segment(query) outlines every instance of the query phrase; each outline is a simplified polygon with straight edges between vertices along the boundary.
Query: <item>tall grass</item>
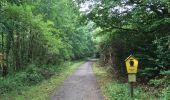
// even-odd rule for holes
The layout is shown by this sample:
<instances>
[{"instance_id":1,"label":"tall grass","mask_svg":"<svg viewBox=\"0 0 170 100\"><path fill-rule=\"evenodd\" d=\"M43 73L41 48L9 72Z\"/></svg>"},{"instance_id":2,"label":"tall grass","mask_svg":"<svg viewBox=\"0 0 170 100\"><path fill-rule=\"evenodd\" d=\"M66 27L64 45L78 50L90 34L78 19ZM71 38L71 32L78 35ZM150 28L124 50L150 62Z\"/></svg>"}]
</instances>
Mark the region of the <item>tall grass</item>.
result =
<instances>
[{"instance_id":1,"label":"tall grass","mask_svg":"<svg viewBox=\"0 0 170 100\"><path fill-rule=\"evenodd\" d=\"M59 66L51 66L51 68L47 68L43 69L43 73L41 68L41 71L39 68L31 66L33 67L27 70L29 70L29 71L17 73L15 76L10 76L5 79L2 79L5 81L1 82L3 81L0 82L0 87L1 91L0 100L48 100L50 95L52 94L55 89L59 87L62 83L75 69L79 67L79 65L83 63L83 61L78 61L76 62L68 62ZM29 73L30 70L30 75ZM42 69L42 66L41 67Z\"/></svg>"},{"instance_id":2,"label":"tall grass","mask_svg":"<svg viewBox=\"0 0 170 100\"><path fill-rule=\"evenodd\" d=\"M142 86L136 83L136 84L134 88L134 96L132 99L130 96L129 84L127 83L123 83L118 80L112 78L110 74L108 73L107 72L105 68L103 67L98 66L95 62L93 65L93 71L95 72L97 79L98 82L104 95L106 99L107 100L170 100L170 87L168 87L164 89L162 90L164 91L161 91L157 89L153 89L149 91L148 91L149 89L146 90L141 87Z\"/></svg>"}]
</instances>

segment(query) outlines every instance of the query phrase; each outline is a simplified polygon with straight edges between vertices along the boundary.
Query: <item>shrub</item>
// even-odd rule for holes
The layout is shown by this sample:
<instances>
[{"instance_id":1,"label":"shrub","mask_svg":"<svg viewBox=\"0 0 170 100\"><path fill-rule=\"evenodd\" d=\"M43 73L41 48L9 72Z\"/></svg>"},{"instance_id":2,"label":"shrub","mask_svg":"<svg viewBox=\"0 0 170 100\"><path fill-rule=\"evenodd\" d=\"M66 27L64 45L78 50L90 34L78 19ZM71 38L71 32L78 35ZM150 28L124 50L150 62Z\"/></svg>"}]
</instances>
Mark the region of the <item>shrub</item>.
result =
<instances>
[{"instance_id":1,"label":"shrub","mask_svg":"<svg viewBox=\"0 0 170 100\"><path fill-rule=\"evenodd\" d=\"M122 84L112 83L110 83L106 85L106 94L107 92L110 96L110 98L109 96L110 100L126 100L124 99L128 100L128 97L130 100L128 92L128 87L126 85Z\"/></svg>"},{"instance_id":2,"label":"shrub","mask_svg":"<svg viewBox=\"0 0 170 100\"><path fill-rule=\"evenodd\" d=\"M0 79L0 89L1 91L0 92L1 94L15 90L20 90L27 82L26 83L27 76L26 72L20 72L18 73L13 76L12 75L4 78L2 76Z\"/></svg>"},{"instance_id":3,"label":"shrub","mask_svg":"<svg viewBox=\"0 0 170 100\"><path fill-rule=\"evenodd\" d=\"M31 66L30 64L26 70L27 75L27 79L26 79L29 84L29 85L38 83L39 82L43 80L44 78L41 73L41 69L36 66L37 65L31 64Z\"/></svg>"},{"instance_id":4,"label":"shrub","mask_svg":"<svg viewBox=\"0 0 170 100\"><path fill-rule=\"evenodd\" d=\"M22 89L23 85L24 86L35 84L43 80L44 79L41 73L40 72L40 68L37 67L33 64L32 64L28 66L26 70L22 72L18 72L15 74L13 74L9 76L5 77L1 77L0 80L0 90L1 90L0 92L1 94L9 92L14 90L18 90Z\"/></svg>"},{"instance_id":5,"label":"shrub","mask_svg":"<svg viewBox=\"0 0 170 100\"><path fill-rule=\"evenodd\" d=\"M161 100L169 100L170 98L170 85L168 86L164 89L163 90L160 94Z\"/></svg>"},{"instance_id":6,"label":"shrub","mask_svg":"<svg viewBox=\"0 0 170 100\"><path fill-rule=\"evenodd\" d=\"M124 83L112 82L113 83L108 83L105 88L105 91L108 96L109 100L132 100L130 94L130 88L128 83ZM134 86L134 99L137 100L146 100L146 99L150 100L154 100L155 98L155 97L154 93L150 92L145 92L142 88Z\"/></svg>"},{"instance_id":7,"label":"shrub","mask_svg":"<svg viewBox=\"0 0 170 100\"><path fill-rule=\"evenodd\" d=\"M162 86L160 85L164 84L164 80L165 82L164 78L160 79L153 79L149 81L149 84L154 86L157 87Z\"/></svg>"}]
</instances>

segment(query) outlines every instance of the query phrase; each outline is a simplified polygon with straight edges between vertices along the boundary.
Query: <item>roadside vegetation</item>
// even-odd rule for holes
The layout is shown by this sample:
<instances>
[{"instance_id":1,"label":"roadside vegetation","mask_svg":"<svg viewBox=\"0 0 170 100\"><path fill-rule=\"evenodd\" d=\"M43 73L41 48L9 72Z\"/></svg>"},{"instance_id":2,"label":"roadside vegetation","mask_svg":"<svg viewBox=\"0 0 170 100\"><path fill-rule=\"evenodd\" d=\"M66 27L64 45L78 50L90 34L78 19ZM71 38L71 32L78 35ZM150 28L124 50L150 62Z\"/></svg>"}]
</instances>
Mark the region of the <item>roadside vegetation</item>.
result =
<instances>
[{"instance_id":1,"label":"roadside vegetation","mask_svg":"<svg viewBox=\"0 0 170 100\"><path fill-rule=\"evenodd\" d=\"M81 15L79 11L79 6L77 6L76 2L71 0L0 0L0 95L8 98L8 94L12 92L17 93L22 99L22 95L25 88L30 87L34 88L34 85L38 85L45 80L50 78L54 75L55 76L59 75L61 71L63 72L64 70L68 71L70 64L64 64L68 62L73 62L84 58L92 55L94 51L94 46L93 44L91 31L93 30L90 23L85 24L81 23ZM31 88L32 94L36 94L38 90L33 91ZM15 98L15 94L12 98Z\"/></svg>"},{"instance_id":2,"label":"roadside vegetation","mask_svg":"<svg viewBox=\"0 0 170 100\"><path fill-rule=\"evenodd\" d=\"M153 93L159 91L159 94L156 93L156 97L165 100L169 99L170 95L170 28L169 30L170 24L170 0L77 0L82 3L91 1L91 5L89 10L83 15L89 20L94 22L96 29L93 33L100 60L99 61L101 66L105 69L107 69L107 71L114 79L124 83L127 82L127 73L125 65L125 59L130 55L135 56L139 61L138 71L137 76L137 82L138 86L145 88L145 91L153 90ZM114 89L114 85L110 87ZM120 98L123 96L119 96Z\"/></svg>"},{"instance_id":3,"label":"roadside vegetation","mask_svg":"<svg viewBox=\"0 0 170 100\"><path fill-rule=\"evenodd\" d=\"M18 73L21 76L16 75L13 79L9 79L12 77L10 77L3 82L1 82L5 84L1 85L1 87L8 89L10 89L8 94L1 94L5 92L6 91L2 90L1 91L0 99L3 100L48 100L54 91L63 83L65 79L75 71L84 61L76 61L72 62L68 62L59 66L51 66L51 72L47 72L49 73L53 73L53 76L51 77L49 76L43 77L42 73L38 73L38 71L35 75L35 73L29 74L33 76L31 80L33 82L30 82L30 78L26 77L23 77L22 74ZM46 78L46 80L45 80L38 78L41 76L41 78ZM26 72L22 72L20 73L24 73ZM40 76L38 77L36 76ZM3 86L4 85L6 86Z\"/></svg>"},{"instance_id":4,"label":"roadside vegetation","mask_svg":"<svg viewBox=\"0 0 170 100\"><path fill-rule=\"evenodd\" d=\"M111 74L103 67L98 64L100 63L94 63L93 66L93 70L97 78L98 84L99 84L104 95L106 100L132 100L130 96L129 84L126 82L121 82L120 80L113 78ZM169 87L166 88L162 90L159 90L155 88L150 88L149 86L147 90L146 87L142 86L141 85L140 83L136 83L134 89L134 100L169 100L170 95L168 89Z\"/></svg>"},{"instance_id":5,"label":"roadside vegetation","mask_svg":"<svg viewBox=\"0 0 170 100\"><path fill-rule=\"evenodd\" d=\"M60 70L67 70L67 67L64 67L66 62L70 62L92 56L99 58L99 66L101 66L108 72L104 72L107 76L111 77L110 82L106 84L105 89L108 93L108 98L116 98L127 97L128 99L127 90L123 87L127 87L127 74L124 60L130 55L135 56L139 61L137 77L136 90L137 99L161 99L166 100L170 98L170 21L170 0L0 0L0 77L0 95L4 95L4 96L16 91L22 91L24 87L30 87L39 84L47 79L60 73ZM24 92L16 92L21 96ZM112 92L115 88L119 92Z\"/></svg>"}]
</instances>

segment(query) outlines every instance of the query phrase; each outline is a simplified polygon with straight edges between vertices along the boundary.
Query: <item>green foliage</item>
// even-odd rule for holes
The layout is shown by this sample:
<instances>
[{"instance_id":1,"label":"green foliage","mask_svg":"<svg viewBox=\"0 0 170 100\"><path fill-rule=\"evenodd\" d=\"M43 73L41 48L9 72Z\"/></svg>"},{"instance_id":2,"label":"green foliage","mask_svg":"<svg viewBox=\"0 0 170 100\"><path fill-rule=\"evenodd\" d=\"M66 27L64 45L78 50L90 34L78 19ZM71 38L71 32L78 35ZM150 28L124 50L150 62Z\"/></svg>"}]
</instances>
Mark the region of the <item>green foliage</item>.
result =
<instances>
[{"instance_id":1,"label":"green foliage","mask_svg":"<svg viewBox=\"0 0 170 100\"><path fill-rule=\"evenodd\" d=\"M31 83L25 82L16 81L16 80L15 77L5 77L7 78L3 80L8 80L9 78L9 82L17 83L13 85L11 84L13 83L5 83L8 84L2 87L8 86L6 87L11 87L12 88L10 89L14 91L9 91L7 88L1 88L2 91L1 92L0 90L1 94L0 96L1 100L11 100L9 99L16 100L23 100L27 99L32 100L30 99L40 100L44 100L49 99L49 94L55 89L53 88L58 88L70 74L72 74L73 71L78 68L80 64L85 63L82 61L72 61L70 62L66 62L60 66L55 66L57 65L51 66L42 65L44 68L49 69L51 70L49 71L55 70L54 76L50 77L49 76L47 80L42 80L44 81L37 84L34 84L30 86L27 85ZM17 79L20 79L18 78L25 79L21 77L25 77L27 72L23 72L21 73L17 73ZM28 66L32 67L30 66L35 66L34 64L32 64ZM6 91L4 91L4 89L8 90ZM12 81L12 79L15 79L15 80ZM0 87L2 86L1 84ZM37 67L39 67L38 65ZM18 85L19 84L21 85Z\"/></svg>"},{"instance_id":2,"label":"green foliage","mask_svg":"<svg viewBox=\"0 0 170 100\"><path fill-rule=\"evenodd\" d=\"M94 49L91 32L92 26L80 24L80 20L81 16L79 10L74 1L66 0L59 0L61 1L53 0L48 1L44 0L36 0L32 1L28 0L2 0L0 3L1 4L0 9L1 16L0 17L0 53L4 55L3 59L4 62L1 68L1 74L6 77L6 75L14 72L23 71L29 68L29 64L33 63L37 66L44 65L53 65L57 64L58 65L62 63L67 60L80 59L89 56L94 52L93 49ZM34 70L39 70L43 68L34 69L33 65L33 73L33 75L30 74L30 80L35 79L41 79L41 76L34 72ZM40 80L35 80L36 83Z\"/></svg>"},{"instance_id":3,"label":"green foliage","mask_svg":"<svg viewBox=\"0 0 170 100\"><path fill-rule=\"evenodd\" d=\"M22 90L22 87L30 85L36 84L41 81L42 81L44 77L39 72L38 68L34 65L29 65L27 70L26 71L17 73L4 78L2 77L1 76L1 80L0 84L1 94L10 92L11 91L18 90L18 92L21 88Z\"/></svg>"},{"instance_id":4,"label":"green foliage","mask_svg":"<svg viewBox=\"0 0 170 100\"><path fill-rule=\"evenodd\" d=\"M81 59L85 57L89 56L94 53L94 49L91 32L93 25L86 25L80 24L80 20L81 16L79 10L74 1L66 0L31 0L0 0L0 14L1 12L0 21L0 53L4 55L3 58L3 63L0 68L0 73L4 77L1 77L0 86L1 93L7 93L14 90L19 91L23 87L32 85L40 83L43 79L48 79L56 73L59 73L66 68L65 65L58 67L66 61L77 59Z\"/></svg>"},{"instance_id":5,"label":"green foliage","mask_svg":"<svg viewBox=\"0 0 170 100\"><path fill-rule=\"evenodd\" d=\"M109 100L122 100L126 99L127 100L131 100L130 93L130 89L128 84L122 83L113 82L111 83L106 84L105 90L108 96ZM146 92L145 94L145 92L142 88L138 87L134 87L134 99L139 100L148 99L153 100L151 99L156 99L156 96L154 95L157 95L151 92Z\"/></svg>"},{"instance_id":6,"label":"green foliage","mask_svg":"<svg viewBox=\"0 0 170 100\"><path fill-rule=\"evenodd\" d=\"M34 65L29 65L27 69L26 70L26 76L27 76L25 80L27 82L30 84L34 84L38 83L44 79L42 78L44 78L40 72L40 69Z\"/></svg>"},{"instance_id":7,"label":"green foliage","mask_svg":"<svg viewBox=\"0 0 170 100\"><path fill-rule=\"evenodd\" d=\"M25 88L23 87L35 85L39 83L45 79L48 79L52 77L52 75L58 75L66 69L69 68L67 67L73 64L73 62L66 62L65 63L57 66L55 65L52 66L48 65L49 66L45 65L37 66L38 65L32 64L28 65L26 69L25 70L21 72L14 73L11 75L6 76L8 77L0 77L1 82L0 83L0 89L1 89L0 93L3 94L8 93L12 91L18 91L18 92L23 89ZM78 63L76 62L74 62L74 63Z\"/></svg>"},{"instance_id":8,"label":"green foliage","mask_svg":"<svg viewBox=\"0 0 170 100\"><path fill-rule=\"evenodd\" d=\"M132 98L130 96L130 88L129 83L125 83L121 82L120 81L115 79L113 81L113 77L111 77L110 73L108 73L104 67L98 66L96 65L98 64L94 64L93 67L93 69L97 77L97 80L99 84L101 87L102 91L106 97L107 100L132 100ZM146 87L146 89L144 89L145 87L140 85L137 83L138 84L134 84L134 95L133 99L136 100L143 100L147 99L152 100L159 99L157 100L161 99L163 97L165 96L160 97L159 94L162 94L160 93L164 91L158 91L160 90L149 88L151 87Z\"/></svg>"},{"instance_id":9,"label":"green foliage","mask_svg":"<svg viewBox=\"0 0 170 100\"><path fill-rule=\"evenodd\" d=\"M157 69L160 70L167 70L170 65L169 63L170 59L169 56L170 58L170 51L169 44L170 46L169 41L170 37L168 35L167 37L163 37L159 39L156 39L154 42L154 43L156 46L157 47L155 53L156 57L155 62L158 67Z\"/></svg>"},{"instance_id":10,"label":"green foliage","mask_svg":"<svg viewBox=\"0 0 170 100\"><path fill-rule=\"evenodd\" d=\"M149 84L157 88L165 88L169 86L170 82L170 80L169 71L161 71L161 73L160 73L162 77L160 77L162 78L158 77L154 79L151 79L149 82Z\"/></svg>"},{"instance_id":11,"label":"green foliage","mask_svg":"<svg viewBox=\"0 0 170 100\"><path fill-rule=\"evenodd\" d=\"M119 84L114 83L106 85L106 91L110 94L110 98L109 96L110 100L119 100L126 99L130 99L128 92L128 89L126 85L122 84Z\"/></svg>"},{"instance_id":12,"label":"green foliage","mask_svg":"<svg viewBox=\"0 0 170 100\"><path fill-rule=\"evenodd\" d=\"M164 85L165 79L152 79L154 80L150 80L149 83L151 85L155 85L153 86L158 87L162 85L163 83Z\"/></svg>"},{"instance_id":13,"label":"green foliage","mask_svg":"<svg viewBox=\"0 0 170 100\"><path fill-rule=\"evenodd\" d=\"M4 56L5 64L7 68L9 73L16 71L24 70L27 65L31 63L40 64L59 64L66 60L78 59L83 58L92 54L94 48L90 30L92 27L88 25L88 26L80 24L80 20L81 16L78 8L73 1L67 0L63 0L59 1L55 0L46 1L42 0L36 0L35 2L18 0L18 1L5 0L0 2L3 4L0 9L1 14L0 19L0 34L1 32L0 40L1 46L0 51Z\"/></svg>"},{"instance_id":14,"label":"green foliage","mask_svg":"<svg viewBox=\"0 0 170 100\"><path fill-rule=\"evenodd\" d=\"M168 100L170 97L170 85L168 86L164 89L163 90L160 95L161 97L161 99L166 100Z\"/></svg>"},{"instance_id":15,"label":"green foliage","mask_svg":"<svg viewBox=\"0 0 170 100\"><path fill-rule=\"evenodd\" d=\"M170 70L166 70L168 71L161 71L160 73L161 75L165 75L169 76L170 74Z\"/></svg>"},{"instance_id":16,"label":"green foliage","mask_svg":"<svg viewBox=\"0 0 170 100\"><path fill-rule=\"evenodd\" d=\"M155 0L151 1L145 0L118 0L120 1L114 0L108 0L104 1L102 0L98 0L99 3L95 2L97 0L94 0L94 4L93 6L86 15L87 19L93 21L98 29L99 26L100 31L96 31L97 37L101 37L101 39L98 43L99 50L101 57L101 61L105 65L110 65L112 66L111 70L115 72L115 76L124 76L126 71L124 61L125 58L132 54L139 59L139 75L142 81L146 82L151 79L153 79L158 76L161 76L159 72L169 70L170 54L170 48L169 35L170 31L169 29L170 23L169 17L170 19L169 5L169 1L165 0L161 1L162 0Z\"/></svg>"}]
</instances>

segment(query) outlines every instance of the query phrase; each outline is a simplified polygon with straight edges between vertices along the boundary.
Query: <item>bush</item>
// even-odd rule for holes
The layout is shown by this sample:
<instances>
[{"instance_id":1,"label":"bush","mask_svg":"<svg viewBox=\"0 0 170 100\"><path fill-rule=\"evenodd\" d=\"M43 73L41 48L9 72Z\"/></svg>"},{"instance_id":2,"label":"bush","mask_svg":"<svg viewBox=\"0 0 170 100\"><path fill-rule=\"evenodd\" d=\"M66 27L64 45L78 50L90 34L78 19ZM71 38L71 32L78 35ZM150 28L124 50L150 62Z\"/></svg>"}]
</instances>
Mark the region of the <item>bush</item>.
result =
<instances>
[{"instance_id":1,"label":"bush","mask_svg":"<svg viewBox=\"0 0 170 100\"><path fill-rule=\"evenodd\" d=\"M25 72L21 72L16 74L15 73L15 77L13 81L16 81L18 83L28 83L26 82L27 78L27 73ZM11 76L11 78L12 78L12 77Z\"/></svg>"},{"instance_id":2,"label":"bush","mask_svg":"<svg viewBox=\"0 0 170 100\"><path fill-rule=\"evenodd\" d=\"M170 98L170 85L168 86L164 89L163 90L160 95L161 99L162 100L169 100Z\"/></svg>"},{"instance_id":3,"label":"bush","mask_svg":"<svg viewBox=\"0 0 170 100\"><path fill-rule=\"evenodd\" d=\"M8 79L1 78L0 81L1 81L0 84L0 91L1 89L0 93L2 94L6 92L8 92L14 89L15 86L13 85L17 85L13 83L15 82L12 82Z\"/></svg>"},{"instance_id":4,"label":"bush","mask_svg":"<svg viewBox=\"0 0 170 100\"><path fill-rule=\"evenodd\" d=\"M161 71L160 73L161 77L158 77L149 81L149 84L154 86L157 87L162 87L160 88L164 87L163 88L167 87L170 83L170 78L169 74L170 76L170 71L169 70L167 71Z\"/></svg>"},{"instance_id":5,"label":"bush","mask_svg":"<svg viewBox=\"0 0 170 100\"><path fill-rule=\"evenodd\" d=\"M15 90L17 91L22 89L23 86L27 86L39 83L41 81L45 78L45 74L46 75L46 77L48 72L48 74L51 73L48 69L47 67L44 71L44 69L40 67L38 67L34 64L30 64L25 71L21 72L17 72L16 74L10 75L6 77L1 77L0 80L0 90L1 90L0 92L1 94L9 92ZM48 76L48 77L52 77L50 76Z\"/></svg>"},{"instance_id":6,"label":"bush","mask_svg":"<svg viewBox=\"0 0 170 100\"><path fill-rule=\"evenodd\" d=\"M106 93L108 93L110 97L109 96L110 100L126 100L124 99L128 100L128 98L131 99L129 97L128 86L123 84L111 83L110 83L106 85Z\"/></svg>"},{"instance_id":7,"label":"bush","mask_svg":"<svg viewBox=\"0 0 170 100\"><path fill-rule=\"evenodd\" d=\"M163 75L170 76L170 70L166 70L168 71L161 71L160 74Z\"/></svg>"},{"instance_id":8,"label":"bush","mask_svg":"<svg viewBox=\"0 0 170 100\"><path fill-rule=\"evenodd\" d=\"M36 66L37 65L31 64L31 66L30 64L26 70L27 76L26 82L27 81L29 85L38 83L39 82L43 80L44 78L42 74L41 73L41 69Z\"/></svg>"},{"instance_id":9,"label":"bush","mask_svg":"<svg viewBox=\"0 0 170 100\"><path fill-rule=\"evenodd\" d=\"M164 78L160 79L153 79L149 81L149 84L154 86L157 87L162 86L160 85L164 84L164 80L165 82Z\"/></svg>"},{"instance_id":10,"label":"bush","mask_svg":"<svg viewBox=\"0 0 170 100\"><path fill-rule=\"evenodd\" d=\"M128 83L123 83L114 82L106 84L105 91L107 95L109 100L132 100L130 94L130 88ZM144 91L142 88L137 86L138 87L134 86L134 99L137 100L154 100L156 99L155 92L157 91L151 91L153 92L148 91Z\"/></svg>"},{"instance_id":11,"label":"bush","mask_svg":"<svg viewBox=\"0 0 170 100\"><path fill-rule=\"evenodd\" d=\"M15 90L19 90L27 83L26 79L27 81L27 76L26 72L20 72L18 73L13 76L12 75L4 78L2 76L0 79L0 89L1 91L0 92L1 94Z\"/></svg>"}]
</instances>

